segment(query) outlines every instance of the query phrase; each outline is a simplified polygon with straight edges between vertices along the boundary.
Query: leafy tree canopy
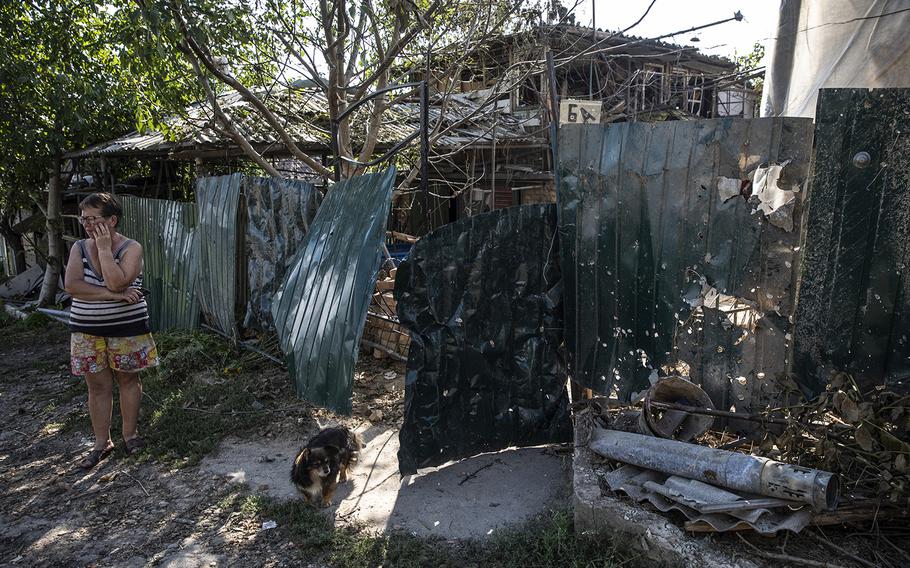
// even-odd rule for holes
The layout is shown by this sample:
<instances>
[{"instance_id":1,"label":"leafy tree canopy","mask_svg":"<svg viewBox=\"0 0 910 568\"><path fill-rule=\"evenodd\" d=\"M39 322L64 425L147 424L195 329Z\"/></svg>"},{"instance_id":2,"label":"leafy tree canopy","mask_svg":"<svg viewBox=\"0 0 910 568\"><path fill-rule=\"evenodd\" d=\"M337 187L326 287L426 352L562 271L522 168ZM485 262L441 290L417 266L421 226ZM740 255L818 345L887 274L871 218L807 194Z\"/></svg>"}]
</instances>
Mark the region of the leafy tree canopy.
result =
<instances>
[{"instance_id":1,"label":"leafy tree canopy","mask_svg":"<svg viewBox=\"0 0 910 568\"><path fill-rule=\"evenodd\" d=\"M125 128L132 122L132 96L128 82L124 81L115 44L110 36L112 15L101 3L88 0L56 0L48 2L6 2L0 6L0 148L0 199L20 203L26 193L37 191L46 184L54 157L63 150L88 144Z\"/></svg>"}]
</instances>

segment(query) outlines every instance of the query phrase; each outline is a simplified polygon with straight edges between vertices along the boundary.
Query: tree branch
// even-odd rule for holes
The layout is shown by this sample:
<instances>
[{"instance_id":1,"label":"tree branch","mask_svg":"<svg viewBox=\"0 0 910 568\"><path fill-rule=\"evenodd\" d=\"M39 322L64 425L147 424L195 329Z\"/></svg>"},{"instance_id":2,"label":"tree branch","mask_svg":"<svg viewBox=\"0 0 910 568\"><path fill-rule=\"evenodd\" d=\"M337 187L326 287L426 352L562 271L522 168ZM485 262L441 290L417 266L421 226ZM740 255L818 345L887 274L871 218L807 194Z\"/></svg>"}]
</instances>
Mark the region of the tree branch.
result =
<instances>
[{"instance_id":1,"label":"tree branch","mask_svg":"<svg viewBox=\"0 0 910 568\"><path fill-rule=\"evenodd\" d=\"M433 22L432 18L441 5L441 0L434 0L420 19L405 32L399 40L393 43L389 48L385 50L385 56L379 63L373 74L366 78L359 86L355 87L355 94L353 98L356 101L362 99L368 91L371 85L379 79L381 73L388 69L405 46L409 44L419 32L423 30L427 21Z\"/></svg>"},{"instance_id":2,"label":"tree branch","mask_svg":"<svg viewBox=\"0 0 910 568\"><path fill-rule=\"evenodd\" d=\"M211 73L223 83L229 86L239 93L243 99L251 104L274 130L290 153L316 172L320 176L327 177L331 176L331 172L320 163L302 151L276 116L255 94L239 81L216 66L208 53L200 47L190 34L180 9L180 2L175 0L173 8L185 44L194 55L197 60L194 68L200 63ZM196 73L202 78L201 69Z\"/></svg>"},{"instance_id":3,"label":"tree branch","mask_svg":"<svg viewBox=\"0 0 910 568\"><path fill-rule=\"evenodd\" d=\"M220 105L208 79L205 75L194 52L187 45L178 45L178 49L185 55L190 62L205 92L213 111L216 121L221 123L222 129L215 128L235 142L243 151L249 157L261 167L270 175L279 178L284 177L252 147L248 140L237 132L231 120L224 112Z\"/></svg>"}]
</instances>

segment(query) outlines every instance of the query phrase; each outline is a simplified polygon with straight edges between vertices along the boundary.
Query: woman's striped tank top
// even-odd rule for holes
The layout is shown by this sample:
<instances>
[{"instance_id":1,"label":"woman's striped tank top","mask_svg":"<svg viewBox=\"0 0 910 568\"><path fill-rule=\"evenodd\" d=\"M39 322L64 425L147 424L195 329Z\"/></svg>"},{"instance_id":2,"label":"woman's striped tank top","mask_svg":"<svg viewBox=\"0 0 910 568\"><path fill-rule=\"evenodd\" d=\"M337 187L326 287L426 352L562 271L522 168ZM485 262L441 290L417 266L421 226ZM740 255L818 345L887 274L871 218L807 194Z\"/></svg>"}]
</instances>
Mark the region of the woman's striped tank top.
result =
<instances>
[{"instance_id":1,"label":"woman's striped tank top","mask_svg":"<svg viewBox=\"0 0 910 568\"><path fill-rule=\"evenodd\" d=\"M70 326L72 331L105 337L126 337L137 336L149 333L148 308L144 298L135 304L130 304L124 301L92 301L73 298L71 303ZM88 283L100 286L105 286L101 271L92 266L91 260L85 245L85 239L77 242L82 258L84 280ZM119 264L121 255L134 241L127 239L114 252L114 262ZM142 288L142 275L140 274L129 287Z\"/></svg>"}]
</instances>

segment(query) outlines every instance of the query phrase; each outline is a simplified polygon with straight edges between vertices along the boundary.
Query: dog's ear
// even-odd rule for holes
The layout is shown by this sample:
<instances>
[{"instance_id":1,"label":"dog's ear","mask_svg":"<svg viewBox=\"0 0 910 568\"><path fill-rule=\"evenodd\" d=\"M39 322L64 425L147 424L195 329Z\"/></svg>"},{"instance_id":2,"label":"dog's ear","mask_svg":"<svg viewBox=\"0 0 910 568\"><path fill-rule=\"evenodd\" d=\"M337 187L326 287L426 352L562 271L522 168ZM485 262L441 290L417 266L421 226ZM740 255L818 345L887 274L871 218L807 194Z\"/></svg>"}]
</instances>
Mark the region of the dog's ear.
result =
<instances>
[{"instance_id":1,"label":"dog's ear","mask_svg":"<svg viewBox=\"0 0 910 568\"><path fill-rule=\"evenodd\" d=\"M299 466L300 463L308 459L309 455L309 449L307 448L301 451L298 455L295 461L295 466Z\"/></svg>"}]
</instances>

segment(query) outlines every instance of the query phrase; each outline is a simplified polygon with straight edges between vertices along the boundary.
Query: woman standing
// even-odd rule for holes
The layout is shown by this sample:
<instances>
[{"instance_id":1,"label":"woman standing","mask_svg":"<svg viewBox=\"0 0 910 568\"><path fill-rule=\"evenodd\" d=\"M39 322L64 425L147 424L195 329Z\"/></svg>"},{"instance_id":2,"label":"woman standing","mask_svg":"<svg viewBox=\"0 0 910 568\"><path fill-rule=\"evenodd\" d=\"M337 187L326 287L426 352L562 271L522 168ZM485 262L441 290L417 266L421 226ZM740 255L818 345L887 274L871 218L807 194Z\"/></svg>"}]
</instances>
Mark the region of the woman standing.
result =
<instances>
[{"instance_id":1,"label":"woman standing","mask_svg":"<svg viewBox=\"0 0 910 568\"><path fill-rule=\"evenodd\" d=\"M149 329L147 304L141 292L143 263L143 252L140 244L121 235L116 230L123 210L113 195L93 192L80 203L80 222L89 238L78 241L72 247L66 268L65 289L72 296L71 317L71 366L73 375L84 375L88 389L88 404L95 441L94 447L79 465L84 469L92 469L114 449L110 433L113 404L113 383L118 384L123 436L127 454L133 454L146 446L137 429L142 390L138 371L157 365L157 350Z\"/></svg>"}]
</instances>

